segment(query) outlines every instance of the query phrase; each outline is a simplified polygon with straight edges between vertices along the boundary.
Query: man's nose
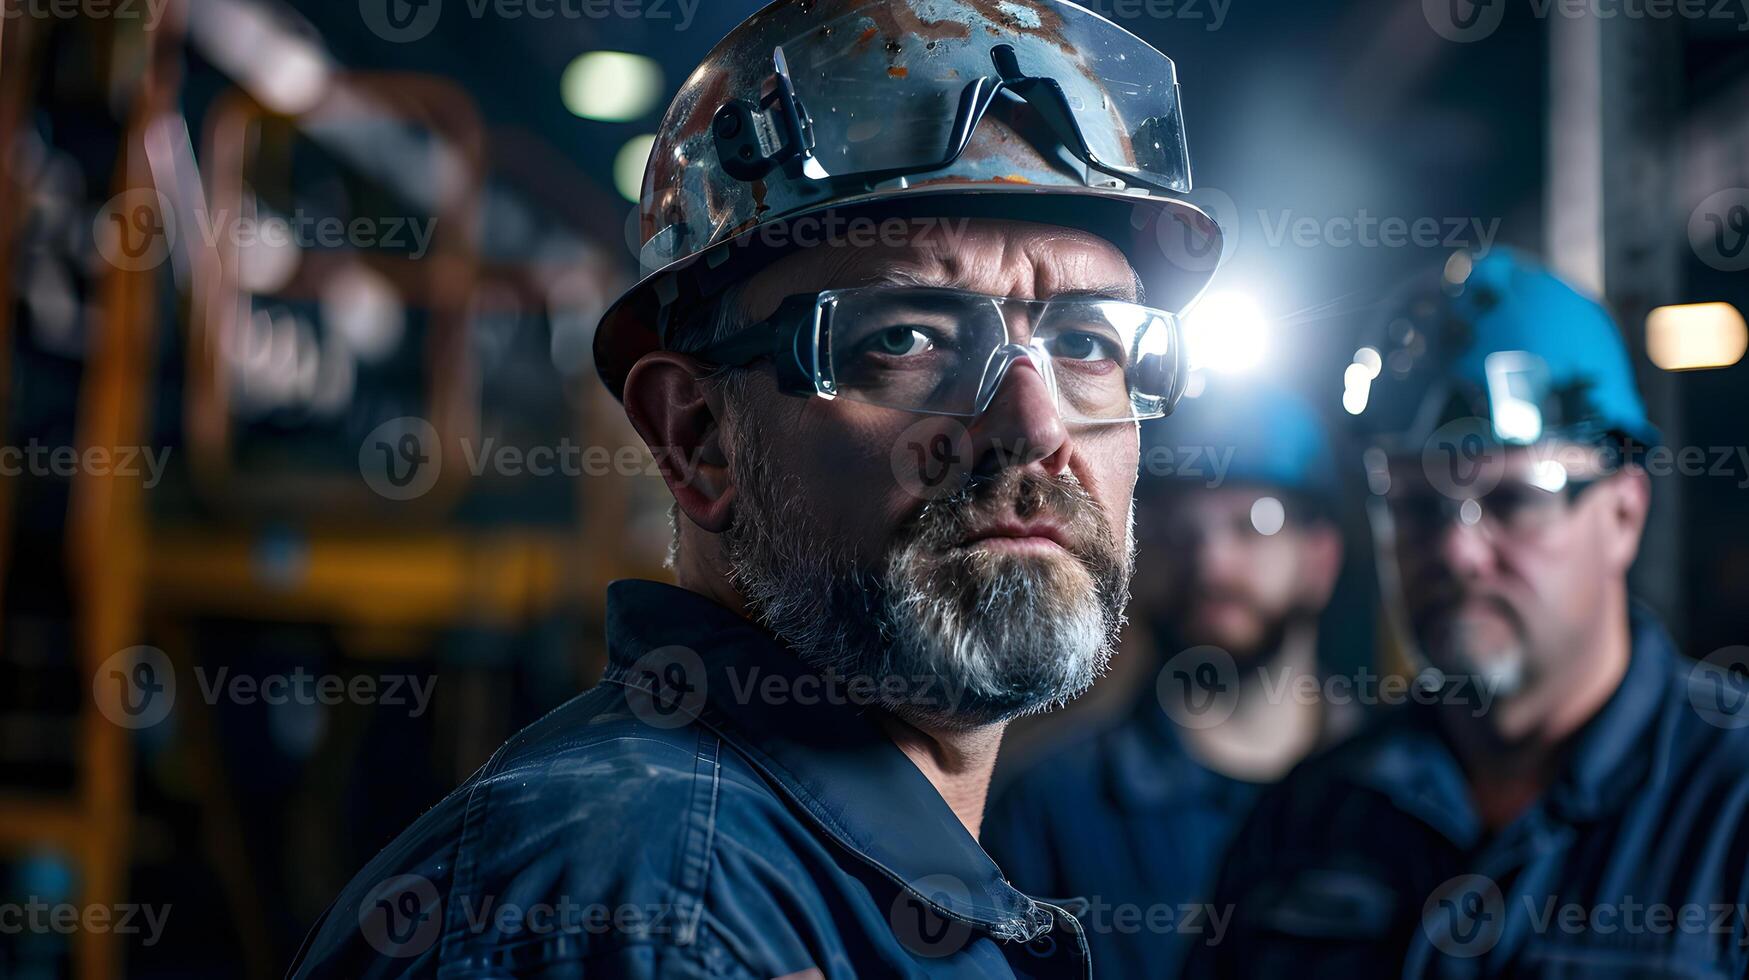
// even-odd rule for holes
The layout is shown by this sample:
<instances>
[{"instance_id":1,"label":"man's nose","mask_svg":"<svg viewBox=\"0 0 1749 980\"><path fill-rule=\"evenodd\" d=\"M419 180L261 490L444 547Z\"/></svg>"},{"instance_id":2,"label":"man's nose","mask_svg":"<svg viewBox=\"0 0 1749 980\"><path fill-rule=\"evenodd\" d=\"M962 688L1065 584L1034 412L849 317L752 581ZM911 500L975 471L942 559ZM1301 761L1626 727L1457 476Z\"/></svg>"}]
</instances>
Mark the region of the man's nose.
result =
<instances>
[{"instance_id":1,"label":"man's nose","mask_svg":"<svg viewBox=\"0 0 1749 980\"><path fill-rule=\"evenodd\" d=\"M970 429L976 472L988 474L1007 468L1038 463L1049 475L1057 475L1067 469L1070 453L1069 434L1047 382L1030 359L1022 357L1011 363L985 411L976 418Z\"/></svg>"},{"instance_id":2,"label":"man's nose","mask_svg":"<svg viewBox=\"0 0 1749 980\"><path fill-rule=\"evenodd\" d=\"M1198 536L1191 557L1199 579L1204 584L1228 582L1244 568L1245 560L1235 534L1225 530L1215 529Z\"/></svg>"},{"instance_id":3,"label":"man's nose","mask_svg":"<svg viewBox=\"0 0 1749 980\"><path fill-rule=\"evenodd\" d=\"M1495 559L1495 551L1488 532L1482 523L1467 523L1462 516L1455 516L1439 530L1435 548L1438 559L1456 579L1465 580L1479 578L1491 568Z\"/></svg>"}]
</instances>

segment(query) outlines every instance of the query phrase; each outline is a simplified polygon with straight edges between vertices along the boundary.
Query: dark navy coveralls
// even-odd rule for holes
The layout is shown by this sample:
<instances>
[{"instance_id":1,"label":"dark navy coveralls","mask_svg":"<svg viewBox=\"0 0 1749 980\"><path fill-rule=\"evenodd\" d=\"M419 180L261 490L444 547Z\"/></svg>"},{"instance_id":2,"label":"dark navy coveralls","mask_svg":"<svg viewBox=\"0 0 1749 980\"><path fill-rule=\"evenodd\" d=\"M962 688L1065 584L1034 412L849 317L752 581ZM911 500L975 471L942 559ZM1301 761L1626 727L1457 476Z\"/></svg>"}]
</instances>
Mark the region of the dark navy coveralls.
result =
<instances>
[{"instance_id":1,"label":"dark navy coveralls","mask_svg":"<svg viewBox=\"0 0 1749 980\"><path fill-rule=\"evenodd\" d=\"M1121 721L1045 753L1002 791L986 817L981 836L988 850L1017 886L1033 894L1075 896L1087 902L1082 918L1098 977L1159 978L1176 976L1190 945L1218 940L1227 919L1211 917L1208 905L1221 853L1262 787L1211 771L1190 756L1176 728L1149 686Z\"/></svg>"},{"instance_id":2,"label":"dark navy coveralls","mask_svg":"<svg viewBox=\"0 0 1749 980\"><path fill-rule=\"evenodd\" d=\"M1577 736L1558 777L1537 803L1496 834L1484 828L1469 798L1465 777L1429 705L1408 705L1383 717L1376 729L1311 759L1262 796L1229 851L1214 901L1233 904L1233 924L1219 946L1192 949L1190 976L1319 978L1424 977L1744 977L1749 870L1749 731L1743 690L1726 691L1680 657L1651 615L1635 610L1631 661L1620 688Z\"/></svg>"},{"instance_id":3,"label":"dark navy coveralls","mask_svg":"<svg viewBox=\"0 0 1749 980\"><path fill-rule=\"evenodd\" d=\"M1033 900L1010 886L930 783L857 706L824 696L798 659L750 622L694 593L654 582L624 581L609 587L607 629L611 663L603 682L510 739L485 766L373 859L319 920L292 968L299 977L656 977L719 978L940 976L1085 978L1089 971L1085 942L1072 912Z\"/></svg>"}]
</instances>

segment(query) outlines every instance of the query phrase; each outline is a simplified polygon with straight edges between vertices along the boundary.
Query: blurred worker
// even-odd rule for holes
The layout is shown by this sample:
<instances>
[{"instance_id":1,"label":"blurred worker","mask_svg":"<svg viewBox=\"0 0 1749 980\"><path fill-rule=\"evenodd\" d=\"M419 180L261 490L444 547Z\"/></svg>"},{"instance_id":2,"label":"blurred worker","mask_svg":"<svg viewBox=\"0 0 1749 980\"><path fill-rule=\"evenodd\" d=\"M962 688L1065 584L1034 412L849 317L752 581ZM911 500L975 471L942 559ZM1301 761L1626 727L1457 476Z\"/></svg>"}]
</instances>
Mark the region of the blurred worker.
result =
<instances>
[{"instance_id":1,"label":"blurred worker","mask_svg":"<svg viewBox=\"0 0 1749 980\"><path fill-rule=\"evenodd\" d=\"M1207 906L1220 854L1264 783L1274 781L1342 725L1302 684L1318 677L1318 622L1341 568L1342 543L1333 513L1338 490L1327 434L1313 409L1297 396L1267 383L1212 384L1166 419L1145 424L1137 519L1140 544L1130 619L1155 655L1133 706L1119 722L1053 750L1025 769L994 803L986 823L986 846L1018 887L1040 895L1076 896L1088 902L1083 919L1099 976L1156 977L1176 975L1188 943L1218 941L1227 919Z\"/></svg>"},{"instance_id":2,"label":"blurred worker","mask_svg":"<svg viewBox=\"0 0 1749 980\"><path fill-rule=\"evenodd\" d=\"M1139 456L1137 421L1169 410L1186 379L1175 310L1202 288L1219 253L1219 228L1178 196L1190 188L1172 62L1108 21L1058 0L955 4L928 0L779 0L736 28L682 87L659 131L641 198L647 277L607 311L594 343L598 371L660 464L677 506L676 586L617 582L607 594L608 672L603 683L514 737L472 778L378 856L328 910L295 968L300 975L473 975L741 977L1087 975L1086 943L1069 913L1016 891L976 843L989 779L1005 722L1077 697L1102 672L1121 622L1132 566L1131 498Z\"/></svg>"},{"instance_id":3,"label":"blurred worker","mask_svg":"<svg viewBox=\"0 0 1749 980\"><path fill-rule=\"evenodd\" d=\"M1749 834L1749 717L1734 714L1745 697L1721 698L1706 673L1679 658L1658 622L1626 589L1650 503L1648 476L1633 460L1659 437L1646 418L1620 334L1604 310L1522 255L1502 248L1482 256L1456 254L1441 271L1413 284L1354 359L1345 400L1369 443L1366 460L1388 608L1402 614L1407 642L1439 682L1411 687L1377 727L1309 760L1262 796L1230 849L1215 901L1233 906L1233 923L1221 945L1193 951L1193 975L1262 977L1453 976L1744 976Z\"/></svg>"}]
</instances>

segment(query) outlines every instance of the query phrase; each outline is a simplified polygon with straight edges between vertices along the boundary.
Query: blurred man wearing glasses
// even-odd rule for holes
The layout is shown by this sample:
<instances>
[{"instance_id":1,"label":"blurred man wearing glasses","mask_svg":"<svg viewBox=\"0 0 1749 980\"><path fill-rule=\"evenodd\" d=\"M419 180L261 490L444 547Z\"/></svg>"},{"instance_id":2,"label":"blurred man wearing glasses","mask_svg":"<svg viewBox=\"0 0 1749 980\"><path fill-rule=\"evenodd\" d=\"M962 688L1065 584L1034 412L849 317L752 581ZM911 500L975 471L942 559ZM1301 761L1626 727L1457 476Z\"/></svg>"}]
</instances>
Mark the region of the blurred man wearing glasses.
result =
<instances>
[{"instance_id":1,"label":"blurred man wearing glasses","mask_svg":"<svg viewBox=\"0 0 1749 980\"><path fill-rule=\"evenodd\" d=\"M1234 925L1218 948L1196 951L1193 976L1744 976L1749 848L1749 742L1717 675L1680 659L1654 616L1631 601L1626 584L1650 505L1649 477L1633 460L1659 437L1646 418L1619 333L1606 313L1526 257L1500 249L1484 256L1460 255L1406 289L1355 359L1345 402L1370 446L1365 455L1387 608L1398 615L1405 641L1445 683L1426 686L1368 732L1306 763L1260 800L1228 856L1215 902L1232 904Z\"/></svg>"}]
</instances>

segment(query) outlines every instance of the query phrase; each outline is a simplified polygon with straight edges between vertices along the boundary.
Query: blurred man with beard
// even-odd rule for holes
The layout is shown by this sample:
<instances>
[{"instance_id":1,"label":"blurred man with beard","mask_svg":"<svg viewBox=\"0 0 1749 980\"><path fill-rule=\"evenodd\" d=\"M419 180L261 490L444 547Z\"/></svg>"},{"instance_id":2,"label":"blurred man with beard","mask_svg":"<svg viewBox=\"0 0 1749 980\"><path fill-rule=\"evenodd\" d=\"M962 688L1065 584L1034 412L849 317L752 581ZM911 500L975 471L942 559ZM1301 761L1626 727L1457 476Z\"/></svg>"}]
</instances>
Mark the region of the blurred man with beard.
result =
<instances>
[{"instance_id":1,"label":"blurred man with beard","mask_svg":"<svg viewBox=\"0 0 1749 980\"><path fill-rule=\"evenodd\" d=\"M1319 680L1319 620L1336 582L1343 549L1334 511L1338 492L1334 463L1322 420L1302 398L1270 381L1213 381L1166 419L1145 424L1138 493L1138 550L1129 648L1152 652L1141 688L1121 718L1055 746L1027 764L995 801L986 822L985 845L1018 886L1036 894L1077 896L1089 906L1082 918L1097 965L1110 976L1176 976L1189 943L1219 941L1227 919L1207 904L1220 854L1264 783L1276 781L1313 748L1348 727L1343 708L1305 695L1304 682Z\"/></svg>"},{"instance_id":2,"label":"blurred man with beard","mask_svg":"<svg viewBox=\"0 0 1749 980\"><path fill-rule=\"evenodd\" d=\"M1385 694L1404 703L1363 734L1308 761L1261 798L1228 855L1215 901L1232 907L1233 923L1223 944L1194 954L1191 975L1232 977L1479 976L1744 976L1749 865L1749 748L1743 692L1719 668L1681 661L1653 614L1631 601L1626 582L1645 524L1651 490L1640 461L1659 438L1645 415L1626 351L1609 314L1523 255L1504 249L1480 256L1460 253L1391 302L1379 328L1356 353L1344 400L1368 443L1365 458L1387 610L1400 614L1406 648L1430 667L1426 682Z\"/></svg>"},{"instance_id":3,"label":"blurred man with beard","mask_svg":"<svg viewBox=\"0 0 1749 980\"><path fill-rule=\"evenodd\" d=\"M1078 696L1103 670L1121 626L1130 577L1138 421L1169 413L1185 383L1183 343L1174 314L1205 284L1220 253L1219 228L1179 196L1190 189L1172 62L1107 20L1057 0L957 4L920 0L779 0L736 28L689 78L665 118L647 170L641 209L646 277L607 311L595 337L596 368L659 465L675 504L674 585L627 580L610 587L606 612L609 665L604 682L510 739L481 770L374 859L327 911L293 969L297 975L778 977L1088 975L1087 943L1070 911L1015 890L977 843L988 784L1005 724Z\"/></svg>"}]
</instances>

